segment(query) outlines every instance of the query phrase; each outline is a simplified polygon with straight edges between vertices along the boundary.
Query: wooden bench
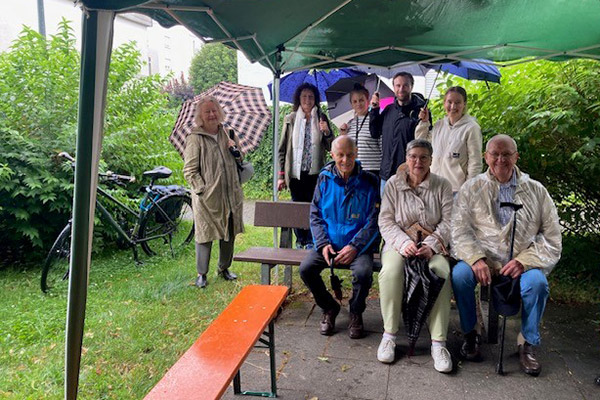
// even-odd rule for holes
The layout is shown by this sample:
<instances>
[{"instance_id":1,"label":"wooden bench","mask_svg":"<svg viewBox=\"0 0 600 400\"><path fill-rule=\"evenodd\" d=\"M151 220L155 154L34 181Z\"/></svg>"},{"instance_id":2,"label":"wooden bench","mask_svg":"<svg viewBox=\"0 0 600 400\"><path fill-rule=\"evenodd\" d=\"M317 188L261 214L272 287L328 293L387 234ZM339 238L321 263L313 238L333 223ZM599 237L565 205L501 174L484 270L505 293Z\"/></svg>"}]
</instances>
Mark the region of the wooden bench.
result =
<instances>
[{"instance_id":1,"label":"wooden bench","mask_svg":"<svg viewBox=\"0 0 600 400\"><path fill-rule=\"evenodd\" d=\"M284 284L291 289L292 285L292 266L299 266L310 250L304 250L292 249L292 228L310 229L310 203L282 201L275 202L269 201L257 201L255 205L254 226L281 228L279 248L267 247L253 247L235 255L233 260L237 261L257 263L261 264L261 283L268 286L271 282L271 270L278 265L284 265ZM495 309L491 306L489 287L480 289L480 299L488 302L488 313L487 342L494 344L498 342L498 315ZM374 254L374 272L380 271L381 267L379 254Z\"/></svg>"},{"instance_id":2,"label":"wooden bench","mask_svg":"<svg viewBox=\"0 0 600 400\"><path fill-rule=\"evenodd\" d=\"M281 228L279 247L253 247L234 255L234 261L249 262L261 264L261 283L268 286L271 282L271 270L278 265L284 265L284 284L291 289L292 285L292 266L299 266L302 261L311 250L292 249L292 232L293 228L310 229L310 203L283 201L274 202L268 201L257 201L255 205L254 226ZM375 254L373 270L378 273L381 268L379 254ZM337 269L348 269L343 267L336 266Z\"/></svg>"},{"instance_id":3,"label":"wooden bench","mask_svg":"<svg viewBox=\"0 0 600 400\"><path fill-rule=\"evenodd\" d=\"M232 380L235 394L241 394L265 397L277 397L274 337L274 319L283 303L289 290L286 286L249 285L243 288L234 299L200 336L192 346L169 370L147 395L144 400L184 400L197 399L205 400L221 398ZM271 392L241 391L240 368L257 341L269 349L271 384Z\"/></svg>"}]
</instances>

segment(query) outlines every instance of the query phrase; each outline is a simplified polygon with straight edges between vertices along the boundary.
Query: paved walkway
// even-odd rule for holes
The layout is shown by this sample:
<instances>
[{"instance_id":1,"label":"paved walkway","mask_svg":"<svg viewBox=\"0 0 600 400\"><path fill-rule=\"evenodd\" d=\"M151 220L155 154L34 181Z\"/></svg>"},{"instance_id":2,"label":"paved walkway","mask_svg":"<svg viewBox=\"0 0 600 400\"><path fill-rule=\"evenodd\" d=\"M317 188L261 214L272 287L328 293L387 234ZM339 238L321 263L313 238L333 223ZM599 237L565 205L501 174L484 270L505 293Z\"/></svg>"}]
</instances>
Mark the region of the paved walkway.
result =
<instances>
[{"instance_id":1,"label":"paved walkway","mask_svg":"<svg viewBox=\"0 0 600 400\"><path fill-rule=\"evenodd\" d=\"M498 346L483 345L485 359L482 363L455 362L454 372L442 375L433 369L426 329L422 331L414 357L408 359L406 338L399 337L397 349L397 361L389 366L376 361L376 351L381 337L382 322L377 299L370 299L365 314L365 326L368 331L367 337L352 341L347 335L348 314L347 307L339 314L337 333L329 338L318 334L320 311L303 297L288 303L276 323L276 349L279 399L338 400L431 399L544 399L600 399L600 388L593 383L595 376L600 373L600 307L573 307L548 304L542 329L543 344L537 354L544 368L539 378L530 377L520 372L516 350L517 320L509 319L505 352L505 376L495 375L495 368ZM269 390L268 353L263 349L255 349L242 368L242 390ZM460 336L457 311L452 309L448 345L452 355L457 355L461 340ZM223 399L239 399L229 388Z\"/></svg>"}]
</instances>

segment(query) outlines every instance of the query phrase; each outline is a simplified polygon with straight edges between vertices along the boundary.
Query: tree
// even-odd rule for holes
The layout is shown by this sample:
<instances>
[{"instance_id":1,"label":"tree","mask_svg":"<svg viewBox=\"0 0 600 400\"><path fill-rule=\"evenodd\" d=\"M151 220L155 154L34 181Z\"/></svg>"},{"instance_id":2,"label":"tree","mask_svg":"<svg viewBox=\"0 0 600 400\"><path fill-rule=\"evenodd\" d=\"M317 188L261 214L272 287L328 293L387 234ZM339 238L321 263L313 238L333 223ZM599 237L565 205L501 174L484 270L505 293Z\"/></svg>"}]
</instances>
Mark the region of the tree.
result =
<instances>
[{"instance_id":1,"label":"tree","mask_svg":"<svg viewBox=\"0 0 600 400\"><path fill-rule=\"evenodd\" d=\"M237 83L237 55L236 51L227 47L222 44L208 44L203 46L196 54L192 60L189 73L190 77L190 82L197 95L222 81Z\"/></svg>"}]
</instances>

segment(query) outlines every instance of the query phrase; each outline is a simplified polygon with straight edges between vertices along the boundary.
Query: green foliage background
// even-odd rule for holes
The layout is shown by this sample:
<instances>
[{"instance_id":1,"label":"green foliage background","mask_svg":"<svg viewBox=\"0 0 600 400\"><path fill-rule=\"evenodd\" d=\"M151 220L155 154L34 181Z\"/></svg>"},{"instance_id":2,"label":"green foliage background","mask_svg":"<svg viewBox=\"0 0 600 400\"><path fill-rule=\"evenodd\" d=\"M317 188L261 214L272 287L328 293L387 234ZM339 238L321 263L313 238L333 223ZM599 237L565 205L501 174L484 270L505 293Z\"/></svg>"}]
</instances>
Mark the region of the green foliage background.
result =
<instances>
[{"instance_id":1,"label":"green foliage background","mask_svg":"<svg viewBox=\"0 0 600 400\"><path fill-rule=\"evenodd\" d=\"M39 249L48 248L71 214L72 171L56 156L61 150L74 154L75 144L79 85L80 59L72 29L64 19L59 26L58 33L45 39L32 29L25 27L9 51L0 54L0 179L0 251L3 263L32 254L43 254ZM181 175L182 161L166 138L176 117L177 110L167 108L167 97L160 91L165 82L160 76L139 76L141 68L140 54L134 43L127 43L113 50L108 85L105 132L103 144L101 169L109 168L115 172L134 175L140 178L143 171L163 164L175 172L174 182L184 183ZM131 194L136 193L137 187L131 187Z\"/></svg>"},{"instance_id":2,"label":"green foliage background","mask_svg":"<svg viewBox=\"0 0 600 400\"><path fill-rule=\"evenodd\" d=\"M189 73L190 77L190 85L194 88L195 94L199 94L222 81L237 83L237 52L231 49L222 44L209 44L203 46L196 54L192 60Z\"/></svg>"}]
</instances>

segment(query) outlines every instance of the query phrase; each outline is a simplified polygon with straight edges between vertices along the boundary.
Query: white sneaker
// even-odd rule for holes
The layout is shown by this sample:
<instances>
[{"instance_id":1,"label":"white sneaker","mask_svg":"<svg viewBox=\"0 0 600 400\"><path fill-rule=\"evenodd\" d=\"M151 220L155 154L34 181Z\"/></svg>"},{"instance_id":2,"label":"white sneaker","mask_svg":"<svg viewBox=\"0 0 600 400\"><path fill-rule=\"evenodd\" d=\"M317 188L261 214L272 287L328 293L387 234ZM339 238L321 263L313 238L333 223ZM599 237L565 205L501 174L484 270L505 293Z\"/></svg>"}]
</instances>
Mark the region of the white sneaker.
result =
<instances>
[{"instance_id":1,"label":"white sneaker","mask_svg":"<svg viewBox=\"0 0 600 400\"><path fill-rule=\"evenodd\" d=\"M447 373L452 370L452 361L451 356L449 352L446 347L440 346L435 346L437 347L432 346L431 351L432 357L434 361L434 367L438 372Z\"/></svg>"},{"instance_id":2,"label":"white sneaker","mask_svg":"<svg viewBox=\"0 0 600 400\"><path fill-rule=\"evenodd\" d=\"M395 341L387 338L383 338L378 348L377 354L377 358L380 362L385 363L392 363L395 358L395 348L396 346Z\"/></svg>"}]
</instances>

